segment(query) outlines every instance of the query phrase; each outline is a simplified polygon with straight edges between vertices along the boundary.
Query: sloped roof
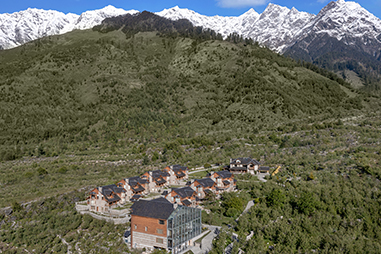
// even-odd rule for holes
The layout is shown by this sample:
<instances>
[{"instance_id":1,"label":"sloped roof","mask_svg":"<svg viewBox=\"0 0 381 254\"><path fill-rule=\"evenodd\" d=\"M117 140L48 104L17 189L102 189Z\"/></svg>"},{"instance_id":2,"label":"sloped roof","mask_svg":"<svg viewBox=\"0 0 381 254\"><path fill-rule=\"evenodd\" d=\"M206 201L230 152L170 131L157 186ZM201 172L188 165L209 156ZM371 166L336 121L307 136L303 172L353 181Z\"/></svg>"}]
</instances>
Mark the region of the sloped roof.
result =
<instances>
[{"instance_id":1,"label":"sloped roof","mask_svg":"<svg viewBox=\"0 0 381 254\"><path fill-rule=\"evenodd\" d=\"M140 200L134 203L131 207L131 215L135 215L137 216L153 218L166 220L172 213L175 210L173 204L171 203L166 199L161 197L161 198L150 200Z\"/></svg>"},{"instance_id":2,"label":"sloped roof","mask_svg":"<svg viewBox=\"0 0 381 254\"><path fill-rule=\"evenodd\" d=\"M161 184L163 184L167 182L166 180L160 177L160 178L155 179L155 182L160 185Z\"/></svg>"},{"instance_id":3,"label":"sloped roof","mask_svg":"<svg viewBox=\"0 0 381 254\"><path fill-rule=\"evenodd\" d=\"M170 176L168 172L160 170L156 170L151 172L152 173L152 177L154 178L165 177Z\"/></svg>"},{"instance_id":4,"label":"sloped roof","mask_svg":"<svg viewBox=\"0 0 381 254\"><path fill-rule=\"evenodd\" d=\"M140 178L142 177L136 176L135 177L131 177L127 179L127 183L128 182L130 186L134 186L138 184L138 183L141 184L146 184L149 182L145 179Z\"/></svg>"},{"instance_id":5,"label":"sloped roof","mask_svg":"<svg viewBox=\"0 0 381 254\"><path fill-rule=\"evenodd\" d=\"M138 200L143 196L136 194L132 196L130 200Z\"/></svg>"},{"instance_id":6,"label":"sloped roof","mask_svg":"<svg viewBox=\"0 0 381 254\"><path fill-rule=\"evenodd\" d=\"M115 187L114 190L116 193L124 193L127 191L122 187Z\"/></svg>"},{"instance_id":7,"label":"sloped roof","mask_svg":"<svg viewBox=\"0 0 381 254\"><path fill-rule=\"evenodd\" d=\"M232 160L230 164L234 164L238 163L237 160L238 162L239 160L239 164L246 165L252 164L256 165L260 165L260 163L258 161L248 157L242 157L244 158L240 158L232 159Z\"/></svg>"},{"instance_id":8,"label":"sloped roof","mask_svg":"<svg viewBox=\"0 0 381 254\"><path fill-rule=\"evenodd\" d=\"M124 188L118 187L114 184L110 185L108 185L100 187L97 188L104 197L106 201L110 203L110 202L119 201L120 199L121 198L117 195L115 194L125 192Z\"/></svg>"},{"instance_id":9,"label":"sloped roof","mask_svg":"<svg viewBox=\"0 0 381 254\"><path fill-rule=\"evenodd\" d=\"M121 200L119 196L117 195L113 195L113 196L109 198L106 196L104 196L105 200L109 203L116 201L117 201Z\"/></svg>"},{"instance_id":10,"label":"sloped roof","mask_svg":"<svg viewBox=\"0 0 381 254\"><path fill-rule=\"evenodd\" d=\"M189 169L188 168L187 166L183 166L176 164L178 165L173 165L169 167L172 168L173 171L177 171L181 170L185 171Z\"/></svg>"},{"instance_id":11,"label":"sloped roof","mask_svg":"<svg viewBox=\"0 0 381 254\"><path fill-rule=\"evenodd\" d=\"M186 206L188 206L192 204L192 202L187 199L183 200L182 203Z\"/></svg>"},{"instance_id":12,"label":"sloped roof","mask_svg":"<svg viewBox=\"0 0 381 254\"><path fill-rule=\"evenodd\" d=\"M172 190L175 191L181 198L185 198L190 197L194 194L195 194L195 192L192 188L188 186L189 187L177 188Z\"/></svg>"},{"instance_id":13,"label":"sloped roof","mask_svg":"<svg viewBox=\"0 0 381 254\"><path fill-rule=\"evenodd\" d=\"M224 185L230 185L230 182L227 180L225 180L223 181Z\"/></svg>"},{"instance_id":14,"label":"sloped roof","mask_svg":"<svg viewBox=\"0 0 381 254\"><path fill-rule=\"evenodd\" d=\"M208 178L204 178L202 179L198 179L194 180L197 181L201 186L205 188L208 187L213 187L213 186L215 183L212 179Z\"/></svg>"},{"instance_id":15,"label":"sloped roof","mask_svg":"<svg viewBox=\"0 0 381 254\"><path fill-rule=\"evenodd\" d=\"M145 188L140 185L136 185L132 187L132 190L135 192L141 192L145 190Z\"/></svg>"},{"instance_id":16,"label":"sloped roof","mask_svg":"<svg viewBox=\"0 0 381 254\"><path fill-rule=\"evenodd\" d=\"M270 167L264 166L262 166L258 169L261 171L270 171Z\"/></svg>"},{"instance_id":17,"label":"sloped roof","mask_svg":"<svg viewBox=\"0 0 381 254\"><path fill-rule=\"evenodd\" d=\"M221 177L225 179L226 178L230 178L233 174L230 172L226 170L222 171L219 171L215 173L217 174Z\"/></svg>"},{"instance_id":18,"label":"sloped roof","mask_svg":"<svg viewBox=\"0 0 381 254\"><path fill-rule=\"evenodd\" d=\"M237 171L246 171L249 170L245 167L231 167L230 170Z\"/></svg>"},{"instance_id":19,"label":"sloped roof","mask_svg":"<svg viewBox=\"0 0 381 254\"><path fill-rule=\"evenodd\" d=\"M178 177L182 177L186 176L185 173L184 173L181 171L175 171L176 176Z\"/></svg>"}]
</instances>

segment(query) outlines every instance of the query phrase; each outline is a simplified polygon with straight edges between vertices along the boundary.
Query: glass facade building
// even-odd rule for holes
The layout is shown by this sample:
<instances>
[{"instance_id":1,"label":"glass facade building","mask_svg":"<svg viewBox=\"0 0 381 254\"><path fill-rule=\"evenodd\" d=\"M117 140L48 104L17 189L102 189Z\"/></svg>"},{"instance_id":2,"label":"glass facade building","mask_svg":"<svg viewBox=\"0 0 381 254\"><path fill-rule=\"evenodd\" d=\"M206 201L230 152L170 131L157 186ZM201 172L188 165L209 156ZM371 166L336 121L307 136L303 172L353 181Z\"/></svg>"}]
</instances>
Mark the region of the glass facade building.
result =
<instances>
[{"instance_id":1,"label":"glass facade building","mask_svg":"<svg viewBox=\"0 0 381 254\"><path fill-rule=\"evenodd\" d=\"M201 209L194 208L183 206L178 206L169 217L167 221L167 228L168 248L172 253L176 253L184 249L188 246L189 241L200 234L202 229L201 213Z\"/></svg>"}]
</instances>

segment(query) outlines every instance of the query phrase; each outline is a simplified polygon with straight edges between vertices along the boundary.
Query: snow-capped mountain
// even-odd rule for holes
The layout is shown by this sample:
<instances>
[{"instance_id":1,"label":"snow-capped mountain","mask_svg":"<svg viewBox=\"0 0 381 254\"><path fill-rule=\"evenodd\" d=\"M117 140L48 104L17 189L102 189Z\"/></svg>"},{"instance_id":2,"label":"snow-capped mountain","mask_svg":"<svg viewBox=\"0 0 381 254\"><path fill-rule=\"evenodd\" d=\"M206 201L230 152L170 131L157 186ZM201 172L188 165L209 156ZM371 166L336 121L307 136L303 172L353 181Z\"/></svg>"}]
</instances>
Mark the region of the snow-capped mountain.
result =
<instances>
[{"instance_id":1,"label":"snow-capped mountain","mask_svg":"<svg viewBox=\"0 0 381 254\"><path fill-rule=\"evenodd\" d=\"M360 38L364 44L369 43L369 39L381 42L381 20L363 8L358 3L342 0L338 0L335 2L331 2L320 11L318 15L301 12L294 8L291 9L270 3L263 13L259 14L252 9L238 17L204 16L187 9L181 9L177 7L166 9L155 14L174 20L184 18L190 20L196 26L201 26L212 29L221 34L225 37L231 33L235 32L247 38L251 38L256 41L265 45L278 52L283 52L296 42L301 40L312 33L321 34L326 34L349 45L356 42L350 38Z\"/></svg>"},{"instance_id":2,"label":"snow-capped mountain","mask_svg":"<svg viewBox=\"0 0 381 254\"><path fill-rule=\"evenodd\" d=\"M169 9L164 9L163 11L154 13L158 15L172 20L187 19L195 26L200 26L211 29L221 34L225 38L230 34L234 32L241 34L243 34L243 31L250 29L251 25L254 24L260 15L253 9L251 9L245 13L240 16L236 17L211 16L207 16L199 14L191 10L187 9L181 9L177 6Z\"/></svg>"},{"instance_id":3,"label":"snow-capped mountain","mask_svg":"<svg viewBox=\"0 0 381 254\"><path fill-rule=\"evenodd\" d=\"M348 45L360 44L367 45L373 45L371 50L365 45L364 50L375 55L377 47L381 42L381 20L376 17L356 3L342 0L338 0L335 2L331 2L316 15L298 11L294 8L290 9L270 3L263 13L258 14L253 8L239 16L234 17L212 16L205 16L188 9L183 9L175 7L158 12L155 14L172 20L187 19L195 25L214 30L225 37L234 32L263 44L276 51L282 53L294 45L306 39L310 41L314 38L321 38L322 34L332 37ZM56 11L48 10L30 9L10 14L0 14L0 47L5 49L14 47L29 41L49 35L62 34L75 29L87 29L99 24L106 18L120 15L138 13L134 10L127 11L108 6L103 9L85 12L80 15L72 14L66 14Z\"/></svg>"},{"instance_id":4,"label":"snow-capped mountain","mask_svg":"<svg viewBox=\"0 0 381 254\"><path fill-rule=\"evenodd\" d=\"M335 2L331 2L321 10L317 16L313 19L301 30L296 34L292 44L303 41L305 42L302 47L307 48L309 44L316 40L325 36L336 39L346 45L359 48L372 55L380 53L381 47L381 20L363 8L358 3L352 2L346 2L343 0L338 0Z\"/></svg>"},{"instance_id":5,"label":"snow-capped mountain","mask_svg":"<svg viewBox=\"0 0 381 254\"><path fill-rule=\"evenodd\" d=\"M24 11L17 12L10 14L0 14L0 48L6 49L15 47L23 44L29 41L50 35L62 34L77 29L88 29L101 23L106 18L112 17L120 15L137 13L138 11L133 10L127 11L122 9L118 9L112 6L106 6L105 8L98 10L84 12L80 15L70 13L66 14L57 11L36 9L30 8Z\"/></svg>"},{"instance_id":6,"label":"snow-capped mountain","mask_svg":"<svg viewBox=\"0 0 381 254\"><path fill-rule=\"evenodd\" d=\"M164 10L155 14L172 20L187 19L191 21L193 25L211 29L221 34L225 38L230 34L235 32L246 38L251 38L272 48L279 51L293 40L294 36L298 32L316 16L305 12L300 12L294 8L290 9L273 4L269 4L265 11L261 14L259 14L253 9L250 10L238 17L206 16L187 9L181 9L177 6L173 8Z\"/></svg>"}]
</instances>

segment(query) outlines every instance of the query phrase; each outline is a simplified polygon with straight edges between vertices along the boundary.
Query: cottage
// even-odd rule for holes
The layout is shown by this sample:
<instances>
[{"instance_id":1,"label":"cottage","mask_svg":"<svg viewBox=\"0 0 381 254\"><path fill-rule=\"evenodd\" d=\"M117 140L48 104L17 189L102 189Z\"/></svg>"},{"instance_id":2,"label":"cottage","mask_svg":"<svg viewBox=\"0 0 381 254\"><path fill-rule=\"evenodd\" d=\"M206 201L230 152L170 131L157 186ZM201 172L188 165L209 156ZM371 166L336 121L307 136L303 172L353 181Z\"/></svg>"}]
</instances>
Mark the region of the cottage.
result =
<instances>
[{"instance_id":1,"label":"cottage","mask_svg":"<svg viewBox=\"0 0 381 254\"><path fill-rule=\"evenodd\" d=\"M172 203L182 204L180 205L195 207L197 204L199 199L197 198L197 194L192 188L188 186L188 187L179 188L175 188L173 189L165 195L165 198Z\"/></svg>"},{"instance_id":2,"label":"cottage","mask_svg":"<svg viewBox=\"0 0 381 254\"><path fill-rule=\"evenodd\" d=\"M170 182L170 184L180 184L178 183L182 180L187 180L188 178L188 167L179 165L173 165L166 167L164 170L168 172L173 172L173 176L175 177L171 177Z\"/></svg>"},{"instance_id":3,"label":"cottage","mask_svg":"<svg viewBox=\"0 0 381 254\"><path fill-rule=\"evenodd\" d=\"M220 192L223 191L232 191L234 190L236 185L236 181L234 178L234 174L227 170L223 170L225 171L213 172L210 173L206 176L208 177L214 181L216 182L216 190Z\"/></svg>"},{"instance_id":4,"label":"cottage","mask_svg":"<svg viewBox=\"0 0 381 254\"><path fill-rule=\"evenodd\" d=\"M148 194L149 187L148 185L148 181L139 177L131 177L122 180L117 183L118 188L119 187L123 187L125 189L126 193L126 199L129 200L135 195L139 195Z\"/></svg>"},{"instance_id":5,"label":"cottage","mask_svg":"<svg viewBox=\"0 0 381 254\"><path fill-rule=\"evenodd\" d=\"M149 188L150 192L158 192L164 187L168 186L169 184L170 176L171 176L169 172L164 171L160 170L157 170L153 171L149 171L145 173L141 176L142 179L146 179L149 183Z\"/></svg>"},{"instance_id":6,"label":"cottage","mask_svg":"<svg viewBox=\"0 0 381 254\"><path fill-rule=\"evenodd\" d=\"M202 179L196 179L192 181L194 182L188 182L187 185L197 192L197 197L200 199L204 199L208 192L209 193L216 193L216 182L214 181L210 178L204 178Z\"/></svg>"},{"instance_id":7,"label":"cottage","mask_svg":"<svg viewBox=\"0 0 381 254\"><path fill-rule=\"evenodd\" d=\"M258 171L260 164L258 161L251 158L239 158L235 159L230 159L230 164L227 169L228 170L233 173L247 173L254 174Z\"/></svg>"},{"instance_id":8,"label":"cottage","mask_svg":"<svg viewBox=\"0 0 381 254\"><path fill-rule=\"evenodd\" d=\"M98 187L94 189L89 193L89 197L87 199L87 204L90 211L103 212L109 212L109 209L116 207L120 204L124 204L126 201L126 193L125 189L116 185L108 185L106 186Z\"/></svg>"},{"instance_id":9,"label":"cottage","mask_svg":"<svg viewBox=\"0 0 381 254\"><path fill-rule=\"evenodd\" d=\"M187 248L188 246L193 245L193 239L201 233L201 210L199 209L170 203L166 198L159 198L152 200L141 200L134 203L131 208L131 233L130 237L131 241L131 248L141 248L152 249L157 248L164 249L172 253L177 253Z\"/></svg>"}]
</instances>

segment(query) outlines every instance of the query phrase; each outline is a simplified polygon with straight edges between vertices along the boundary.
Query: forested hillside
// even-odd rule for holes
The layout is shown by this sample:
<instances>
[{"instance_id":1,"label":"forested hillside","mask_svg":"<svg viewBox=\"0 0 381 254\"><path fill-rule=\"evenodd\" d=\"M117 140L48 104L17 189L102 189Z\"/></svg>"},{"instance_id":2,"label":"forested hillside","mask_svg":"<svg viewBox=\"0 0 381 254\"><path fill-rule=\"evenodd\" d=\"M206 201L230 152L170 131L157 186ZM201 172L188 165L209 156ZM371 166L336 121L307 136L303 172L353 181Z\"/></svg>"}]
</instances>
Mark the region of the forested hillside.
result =
<instances>
[{"instance_id":1,"label":"forested hillside","mask_svg":"<svg viewBox=\"0 0 381 254\"><path fill-rule=\"evenodd\" d=\"M380 75L381 71L381 65L380 58L367 53L359 46L347 45L343 42L331 37L327 35L320 35L317 40L312 35L298 42L286 51L285 54L291 56L296 60L309 62L327 70L333 71L346 80L351 83L355 83L354 78L346 74L349 71L353 72L360 81L359 83L363 90L373 93L379 94L381 88L380 83L381 79ZM306 52L303 45L307 43L309 45ZM361 45L364 43L358 42L357 45Z\"/></svg>"},{"instance_id":2,"label":"forested hillside","mask_svg":"<svg viewBox=\"0 0 381 254\"><path fill-rule=\"evenodd\" d=\"M122 20L110 19L93 31L77 31L60 36L48 37L15 49L0 52L0 90L1 98L0 117L0 158L7 160L34 155L56 155L64 153L70 143L90 140L99 146L118 140L124 140L149 129L153 138L169 138L182 132L192 139L200 131L211 129L215 131L234 131L234 137L237 129L254 132L266 128L275 128L284 123L312 116L329 117L356 111L368 106L363 100L363 96L352 90L347 84L335 77L330 79L300 66L293 61L256 45L236 44L218 40L219 36L212 31L204 31L200 28L194 28L189 22L181 20L176 22L167 20L144 11L141 15L127 15ZM122 25L125 18L131 26ZM164 129L168 130L166 136L161 133ZM136 32L140 29L147 32Z\"/></svg>"},{"instance_id":3,"label":"forested hillside","mask_svg":"<svg viewBox=\"0 0 381 254\"><path fill-rule=\"evenodd\" d=\"M227 164L231 157L252 157L273 168L282 164L282 171L263 184L254 176L237 176L239 192L206 202L204 207L212 213L203 212L203 223L223 225L223 232L215 242L214 253L221 253L231 241L231 233L237 233L240 240L233 245L233 254L241 249L248 253L263 253L322 252L327 253L378 252L380 239L380 119L380 101L378 96L354 89L334 74L308 63L301 64L233 35L225 42L213 31L193 27L186 21L172 22L145 12L140 15L107 20L94 30L76 31L63 35L44 38L14 49L0 52L0 207L12 206L0 212L0 250L8 253L41 252L67 253L70 247L73 252L99 253L129 251L120 238L127 225L117 226L80 215L74 211L74 202L85 198L91 188L117 182L121 179L174 164L183 164L190 168L213 163ZM250 199L257 203L236 222L236 218ZM246 239L252 231L254 237Z\"/></svg>"}]
</instances>

